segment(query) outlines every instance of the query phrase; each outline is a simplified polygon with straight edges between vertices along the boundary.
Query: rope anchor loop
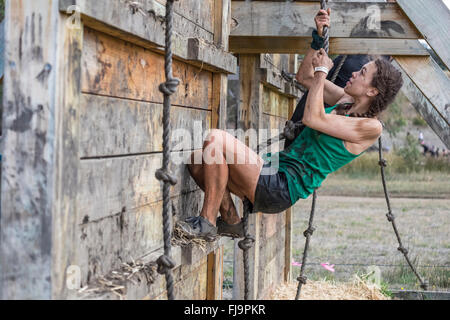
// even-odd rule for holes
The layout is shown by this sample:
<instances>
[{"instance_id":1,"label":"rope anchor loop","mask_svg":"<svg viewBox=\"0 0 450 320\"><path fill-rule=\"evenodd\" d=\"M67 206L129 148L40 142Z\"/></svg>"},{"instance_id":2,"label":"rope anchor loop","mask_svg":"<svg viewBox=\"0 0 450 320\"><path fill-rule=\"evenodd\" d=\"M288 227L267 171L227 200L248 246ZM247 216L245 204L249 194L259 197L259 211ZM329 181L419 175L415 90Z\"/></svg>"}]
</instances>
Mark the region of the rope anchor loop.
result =
<instances>
[{"instance_id":1,"label":"rope anchor loop","mask_svg":"<svg viewBox=\"0 0 450 320\"><path fill-rule=\"evenodd\" d=\"M252 236L247 235L243 240L242 240L238 242L238 245L240 249L246 251L253 247L255 240L256 239Z\"/></svg>"},{"instance_id":2,"label":"rope anchor loop","mask_svg":"<svg viewBox=\"0 0 450 320\"><path fill-rule=\"evenodd\" d=\"M162 169L158 169L155 173L155 177L159 180L164 182L165 183L169 183L172 185L176 185L177 183L177 179L175 176L168 172Z\"/></svg>"},{"instance_id":3,"label":"rope anchor loop","mask_svg":"<svg viewBox=\"0 0 450 320\"><path fill-rule=\"evenodd\" d=\"M157 272L160 274L164 274L169 270L173 269L175 267L175 263L171 257L166 255L162 255L157 259L158 269L157 267Z\"/></svg>"},{"instance_id":4,"label":"rope anchor loop","mask_svg":"<svg viewBox=\"0 0 450 320\"><path fill-rule=\"evenodd\" d=\"M314 231L317 229L315 227L311 227L307 229L306 229L303 234L306 238L309 234L309 236L312 236Z\"/></svg>"},{"instance_id":5,"label":"rope anchor loop","mask_svg":"<svg viewBox=\"0 0 450 320\"><path fill-rule=\"evenodd\" d=\"M297 279L297 281L303 285L305 285L307 282L307 277L302 275L303 276L299 276Z\"/></svg>"},{"instance_id":6,"label":"rope anchor loop","mask_svg":"<svg viewBox=\"0 0 450 320\"><path fill-rule=\"evenodd\" d=\"M163 93L165 95L169 96L175 93L179 84L180 84L181 80L177 78L171 78L164 82L159 85L159 91Z\"/></svg>"}]
</instances>

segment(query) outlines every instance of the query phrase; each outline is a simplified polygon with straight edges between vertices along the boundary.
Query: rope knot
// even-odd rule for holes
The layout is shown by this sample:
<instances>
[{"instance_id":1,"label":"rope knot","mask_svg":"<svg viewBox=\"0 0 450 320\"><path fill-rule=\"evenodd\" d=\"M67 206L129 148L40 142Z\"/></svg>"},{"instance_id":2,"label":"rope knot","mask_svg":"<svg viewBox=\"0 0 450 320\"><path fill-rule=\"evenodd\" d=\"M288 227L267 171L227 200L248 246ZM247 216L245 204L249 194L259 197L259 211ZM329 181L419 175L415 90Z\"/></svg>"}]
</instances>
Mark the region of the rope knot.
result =
<instances>
[{"instance_id":1,"label":"rope knot","mask_svg":"<svg viewBox=\"0 0 450 320\"><path fill-rule=\"evenodd\" d=\"M159 89L164 95L168 95L169 96L175 93L179 84L180 84L180 79L176 78L171 78L164 82L159 85Z\"/></svg>"},{"instance_id":2,"label":"rope knot","mask_svg":"<svg viewBox=\"0 0 450 320\"><path fill-rule=\"evenodd\" d=\"M399 249L398 250L404 254L405 255L409 254L408 253L408 250L405 248L401 246L397 248Z\"/></svg>"},{"instance_id":3,"label":"rope knot","mask_svg":"<svg viewBox=\"0 0 450 320\"><path fill-rule=\"evenodd\" d=\"M393 222L395 218L395 216L390 212L386 214L386 216L389 222Z\"/></svg>"},{"instance_id":4,"label":"rope knot","mask_svg":"<svg viewBox=\"0 0 450 320\"><path fill-rule=\"evenodd\" d=\"M311 236L312 236L312 235L315 230L315 228L313 227L309 227L311 228L306 229L303 234L306 238L308 235Z\"/></svg>"},{"instance_id":5,"label":"rope knot","mask_svg":"<svg viewBox=\"0 0 450 320\"><path fill-rule=\"evenodd\" d=\"M429 284L428 281L426 281L426 280L422 282L421 287L423 290L427 291L428 289Z\"/></svg>"},{"instance_id":6,"label":"rope knot","mask_svg":"<svg viewBox=\"0 0 450 320\"><path fill-rule=\"evenodd\" d=\"M247 235L244 239L238 242L238 245L240 249L246 251L253 247L254 241L255 243L255 238L251 236Z\"/></svg>"},{"instance_id":7,"label":"rope knot","mask_svg":"<svg viewBox=\"0 0 450 320\"><path fill-rule=\"evenodd\" d=\"M158 265L157 270L158 273L160 274L164 274L169 270L175 267L175 263L172 258L166 255L161 255L156 261Z\"/></svg>"},{"instance_id":8,"label":"rope knot","mask_svg":"<svg viewBox=\"0 0 450 320\"><path fill-rule=\"evenodd\" d=\"M387 161L385 159L381 159L379 162L379 165L383 167L387 167Z\"/></svg>"},{"instance_id":9,"label":"rope knot","mask_svg":"<svg viewBox=\"0 0 450 320\"><path fill-rule=\"evenodd\" d=\"M301 284L305 285L307 281L307 277L305 276L300 276L297 278L297 282L298 280Z\"/></svg>"},{"instance_id":10,"label":"rope knot","mask_svg":"<svg viewBox=\"0 0 450 320\"><path fill-rule=\"evenodd\" d=\"M155 174L155 177L159 180L164 182L165 183L167 182L171 184L172 185L176 185L177 183L177 178L173 175L168 172L163 170L164 169L158 169Z\"/></svg>"}]
</instances>

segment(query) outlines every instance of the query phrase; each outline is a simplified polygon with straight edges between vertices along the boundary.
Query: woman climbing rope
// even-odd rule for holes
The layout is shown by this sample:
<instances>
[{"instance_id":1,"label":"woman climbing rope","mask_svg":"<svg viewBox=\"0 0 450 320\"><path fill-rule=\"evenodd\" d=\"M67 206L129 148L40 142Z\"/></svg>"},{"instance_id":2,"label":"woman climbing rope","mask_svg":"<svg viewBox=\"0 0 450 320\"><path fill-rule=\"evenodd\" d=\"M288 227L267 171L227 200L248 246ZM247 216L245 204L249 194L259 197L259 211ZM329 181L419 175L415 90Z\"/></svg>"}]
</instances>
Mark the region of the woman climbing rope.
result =
<instances>
[{"instance_id":1,"label":"woman climbing rope","mask_svg":"<svg viewBox=\"0 0 450 320\"><path fill-rule=\"evenodd\" d=\"M322 34L324 27L330 25L330 9L319 11L315 18L317 30L313 31L313 41L298 71L296 79L309 90L303 117L303 123L306 127L290 146L283 151L272 154L268 153L261 157L239 140L224 131L213 129L204 142L203 149L193 153L188 167L192 177L205 193L204 202L200 215L179 222L178 226L190 237L197 237L213 240L218 234L236 237L244 237L243 225L232 200L231 192L242 199L247 198L252 205L251 212L274 213L282 212L297 202L301 198L305 199L317 188L321 185L326 176L352 161L376 142L382 132L382 125L378 119L379 115L392 102L403 84L401 73L384 59L378 59L365 64L359 72L354 72L344 89L325 79L333 63L322 48L323 42ZM325 103L334 107L323 109ZM217 219L218 211L221 216Z\"/></svg>"}]
</instances>

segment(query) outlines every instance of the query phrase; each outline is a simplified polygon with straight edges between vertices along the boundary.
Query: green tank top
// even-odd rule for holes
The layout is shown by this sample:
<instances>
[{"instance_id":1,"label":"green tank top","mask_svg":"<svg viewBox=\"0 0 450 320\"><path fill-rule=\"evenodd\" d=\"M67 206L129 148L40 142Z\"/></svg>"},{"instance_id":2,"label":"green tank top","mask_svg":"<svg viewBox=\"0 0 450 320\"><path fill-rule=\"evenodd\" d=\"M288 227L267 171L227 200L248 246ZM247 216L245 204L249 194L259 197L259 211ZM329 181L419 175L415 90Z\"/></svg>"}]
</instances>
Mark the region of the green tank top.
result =
<instances>
[{"instance_id":1,"label":"green tank top","mask_svg":"<svg viewBox=\"0 0 450 320\"><path fill-rule=\"evenodd\" d=\"M307 198L316 188L320 187L327 175L337 170L350 162L362 154L356 155L349 152L345 147L343 140L328 135L307 127L305 127L301 133L287 149L273 154L269 153L262 156L266 163L270 163L273 169L277 168L286 175L292 204L295 204L299 198ZM326 113L330 113L336 106L325 109Z\"/></svg>"}]
</instances>

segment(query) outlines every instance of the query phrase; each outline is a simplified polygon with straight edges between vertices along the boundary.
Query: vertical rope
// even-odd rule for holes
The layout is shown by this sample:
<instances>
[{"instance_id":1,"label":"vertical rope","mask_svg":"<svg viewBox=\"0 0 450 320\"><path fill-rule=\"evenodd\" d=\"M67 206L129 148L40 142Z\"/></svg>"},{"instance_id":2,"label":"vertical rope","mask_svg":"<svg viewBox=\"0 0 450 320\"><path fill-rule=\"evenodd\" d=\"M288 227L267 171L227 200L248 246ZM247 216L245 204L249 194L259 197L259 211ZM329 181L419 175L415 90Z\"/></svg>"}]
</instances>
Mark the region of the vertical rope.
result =
<instances>
[{"instance_id":1,"label":"vertical rope","mask_svg":"<svg viewBox=\"0 0 450 320\"><path fill-rule=\"evenodd\" d=\"M304 274L309 246L310 238L312 235L315 229L313 226L313 222L317 195L315 190L313 194L312 204L310 217L309 219L308 228L304 231L304 235L306 238L304 250L303 255L301 268L299 277L297 279L299 282L296 295L295 300L299 300L300 296L302 285L306 284L307 278Z\"/></svg>"},{"instance_id":2,"label":"vertical rope","mask_svg":"<svg viewBox=\"0 0 450 320\"><path fill-rule=\"evenodd\" d=\"M165 41L166 48L165 53L165 72L166 82L160 84L159 89L164 95L163 112L163 165L161 169L157 170L155 175L157 179L163 181L163 227L164 249L164 254L158 258L158 273L165 275L168 300L174 300L174 284L172 270L175 264L171 257L172 216L170 210L170 186L177 183L176 177L169 173L170 154L171 150L170 138L171 134L170 121L170 113L171 103L170 96L175 93L179 84L180 80L173 77L172 70L172 39L173 17L173 4L174 0L167 0L166 5L166 15L165 20L166 24Z\"/></svg>"},{"instance_id":3,"label":"vertical rope","mask_svg":"<svg viewBox=\"0 0 450 320\"><path fill-rule=\"evenodd\" d=\"M249 268L250 270L249 263L249 252L250 248L252 248L255 241L255 238L249 234L248 229L248 220L250 212L250 203L248 199L244 199L243 204L243 212L244 210L243 219L243 223L245 235L245 238L238 243L239 248L243 251L244 276L244 300L248 300L250 296L250 279Z\"/></svg>"},{"instance_id":4,"label":"vertical rope","mask_svg":"<svg viewBox=\"0 0 450 320\"><path fill-rule=\"evenodd\" d=\"M379 145L379 162L381 174L383 188L387 206L388 212L386 215L389 222L391 222L395 234L399 245L398 249L404 256L408 264L415 275L418 279L421 284L421 288L426 291L428 288L428 282L422 279L422 278L418 273L416 269L410 260L408 254L408 250L403 246L395 221L395 217L392 212L386 183L385 178L385 174L384 169L387 165L387 160L383 159L382 150L382 138L380 137L378 141Z\"/></svg>"}]
</instances>

